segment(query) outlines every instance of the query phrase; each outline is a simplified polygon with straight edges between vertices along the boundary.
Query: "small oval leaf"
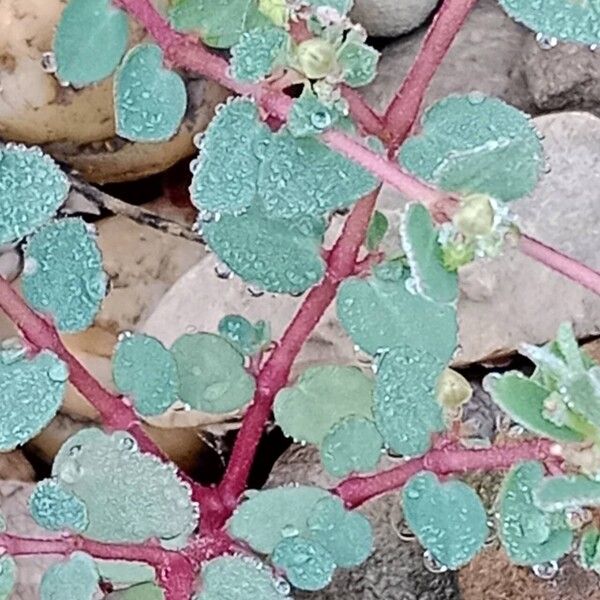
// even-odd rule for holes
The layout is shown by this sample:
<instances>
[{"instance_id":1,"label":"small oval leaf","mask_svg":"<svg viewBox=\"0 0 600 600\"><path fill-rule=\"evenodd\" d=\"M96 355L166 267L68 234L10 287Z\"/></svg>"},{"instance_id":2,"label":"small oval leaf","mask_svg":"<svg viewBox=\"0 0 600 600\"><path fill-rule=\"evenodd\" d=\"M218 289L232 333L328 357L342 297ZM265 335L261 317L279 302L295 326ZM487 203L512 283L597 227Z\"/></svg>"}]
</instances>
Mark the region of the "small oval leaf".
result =
<instances>
[{"instance_id":1,"label":"small oval leaf","mask_svg":"<svg viewBox=\"0 0 600 600\"><path fill-rule=\"evenodd\" d=\"M50 566L44 574L40 586L40 600L46 600L83 600L93 600L99 592L99 575L94 561L90 556L82 552L74 552L69 558L62 562Z\"/></svg>"}]
</instances>

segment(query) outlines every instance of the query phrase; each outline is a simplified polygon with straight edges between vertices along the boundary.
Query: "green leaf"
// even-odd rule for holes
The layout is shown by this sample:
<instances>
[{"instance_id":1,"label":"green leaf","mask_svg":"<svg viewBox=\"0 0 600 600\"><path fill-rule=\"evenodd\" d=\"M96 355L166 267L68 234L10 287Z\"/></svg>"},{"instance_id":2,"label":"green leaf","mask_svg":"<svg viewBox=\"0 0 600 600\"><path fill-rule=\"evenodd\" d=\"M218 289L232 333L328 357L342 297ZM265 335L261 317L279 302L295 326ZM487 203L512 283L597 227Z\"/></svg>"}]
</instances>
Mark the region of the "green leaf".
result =
<instances>
[{"instance_id":1,"label":"green leaf","mask_svg":"<svg viewBox=\"0 0 600 600\"><path fill-rule=\"evenodd\" d=\"M315 8L323 7L327 7L334 8L342 16L346 15L350 10L353 6L354 0L306 0L307 4Z\"/></svg>"},{"instance_id":2,"label":"green leaf","mask_svg":"<svg viewBox=\"0 0 600 600\"><path fill-rule=\"evenodd\" d=\"M238 98L228 102L217 109L217 114L208 127L203 137L198 160L193 170L193 177L190 191L193 204L201 210L219 214L240 214L250 207L257 193L257 182L260 159L271 135L269 129L260 121L257 106L251 100Z\"/></svg>"},{"instance_id":3,"label":"green leaf","mask_svg":"<svg viewBox=\"0 0 600 600\"><path fill-rule=\"evenodd\" d=\"M260 166L258 183L259 194L267 213L276 217L296 218L302 215L318 216L342 208L350 206L375 188L378 182L371 174L360 166L313 138L296 138L286 129L272 136Z\"/></svg>"},{"instance_id":4,"label":"green leaf","mask_svg":"<svg viewBox=\"0 0 600 600\"><path fill-rule=\"evenodd\" d=\"M309 87L305 86L302 93L299 98L294 101L287 123L287 130L295 137L307 137L319 135L336 124L342 118L342 113L333 107L325 105Z\"/></svg>"},{"instance_id":5,"label":"green leaf","mask_svg":"<svg viewBox=\"0 0 600 600\"><path fill-rule=\"evenodd\" d=\"M442 431L444 427L442 407L437 401L437 383L447 365L430 352L402 345L394 348L384 354L378 363L374 395L374 412L376 425L383 438L386 445L396 453L410 456L421 455L430 448L432 433Z\"/></svg>"},{"instance_id":6,"label":"green leaf","mask_svg":"<svg viewBox=\"0 0 600 600\"><path fill-rule=\"evenodd\" d=\"M455 351L457 342L457 328L456 309L450 305L434 303L420 295L411 293L407 287L405 274L396 280L391 274L380 274L365 278L349 278L340 287L337 299L337 315L343 327L355 343L363 350L372 355L400 345L411 345L417 350L425 350L437 356L442 362L448 363Z\"/></svg>"},{"instance_id":7,"label":"green leaf","mask_svg":"<svg viewBox=\"0 0 600 600\"><path fill-rule=\"evenodd\" d=\"M83 86L100 81L111 75L118 65L127 47L129 28L126 14L114 6L110 0L69 0L60 18L54 39L53 48L56 59L58 79L76 86Z\"/></svg>"},{"instance_id":8,"label":"green leaf","mask_svg":"<svg viewBox=\"0 0 600 600\"><path fill-rule=\"evenodd\" d=\"M457 480L440 483L435 475L429 472L421 472L410 479L404 488L402 496L403 513L408 525L422 544L437 561L451 569L456 569L468 563L482 548L488 534L486 511L479 497L471 487Z\"/></svg>"},{"instance_id":9,"label":"green leaf","mask_svg":"<svg viewBox=\"0 0 600 600\"><path fill-rule=\"evenodd\" d=\"M40 600L46 600L89 600L93 600L99 592L99 575L94 561L90 556L82 552L74 552L69 558L62 562L50 566L44 574L40 586Z\"/></svg>"},{"instance_id":10,"label":"green leaf","mask_svg":"<svg viewBox=\"0 0 600 600\"><path fill-rule=\"evenodd\" d=\"M9 451L28 441L42 431L54 417L60 408L66 389L68 374L68 368L56 355L49 351L43 351L30 359L26 358L24 348L17 350L4 350L0 352L0 424L0 452Z\"/></svg>"},{"instance_id":11,"label":"green leaf","mask_svg":"<svg viewBox=\"0 0 600 600\"><path fill-rule=\"evenodd\" d=\"M187 91L184 81L180 75L163 66L163 53L160 47L154 44L147 43L137 45L128 52L116 73L114 85L114 99L117 134L126 139L139 142L160 142L170 139L178 132L187 108Z\"/></svg>"},{"instance_id":12,"label":"green leaf","mask_svg":"<svg viewBox=\"0 0 600 600\"><path fill-rule=\"evenodd\" d=\"M143 542L156 537L165 548L182 548L187 542L188 538L195 529L198 521L198 507L191 499L191 492L188 485L179 480L172 466L163 462L155 456L141 452L132 436L125 432L106 433L94 428L86 428L71 436L62 446L54 461L52 474L58 485L78 498L85 504L89 523L82 533L85 537L106 542Z\"/></svg>"},{"instance_id":13,"label":"green leaf","mask_svg":"<svg viewBox=\"0 0 600 600\"><path fill-rule=\"evenodd\" d=\"M106 294L107 278L103 270L102 257L95 238L81 218L68 218L52 222L42 228L30 238L25 250L25 270L22 281L23 294L30 305L41 312L50 314L61 331L72 332L84 330L92 324Z\"/></svg>"},{"instance_id":14,"label":"green leaf","mask_svg":"<svg viewBox=\"0 0 600 600\"><path fill-rule=\"evenodd\" d=\"M484 388L491 396L494 402L513 419L530 431L557 441L568 442L583 441L584 435L565 426L559 426L544 417L545 408L544 403L549 397L551 392L534 381L526 378L522 373L516 371L507 373L501 376L492 374L484 379Z\"/></svg>"},{"instance_id":15,"label":"green leaf","mask_svg":"<svg viewBox=\"0 0 600 600\"><path fill-rule=\"evenodd\" d=\"M321 447L321 460L326 470L331 474L337 477L343 477L351 473L367 472L375 469L381 457L383 445L383 440L374 422L369 418L350 415L333 425L322 440Z\"/></svg>"},{"instance_id":16,"label":"green leaf","mask_svg":"<svg viewBox=\"0 0 600 600\"><path fill-rule=\"evenodd\" d=\"M317 502L312 513L308 518L308 532L304 534L306 538L315 541L329 552L335 563L339 567L350 568L362 564L369 556L373 550L373 531L369 520L359 512L346 510L343 503L339 498L331 496L322 499Z\"/></svg>"},{"instance_id":17,"label":"green leaf","mask_svg":"<svg viewBox=\"0 0 600 600\"><path fill-rule=\"evenodd\" d=\"M537 507L544 511L553 512L573 508L593 506L592 507L600 506L600 483L582 475L567 475L544 478L534 491L534 501Z\"/></svg>"},{"instance_id":18,"label":"green leaf","mask_svg":"<svg viewBox=\"0 0 600 600\"><path fill-rule=\"evenodd\" d=\"M229 48L237 42L243 32L254 28L268 25L270 21L257 9L256 0L176 0L171 7L169 14L171 25L181 31L199 34L204 44L217 48Z\"/></svg>"},{"instance_id":19,"label":"green leaf","mask_svg":"<svg viewBox=\"0 0 600 600\"><path fill-rule=\"evenodd\" d=\"M182 401L197 410L212 413L226 413L242 408L252 399L255 389L255 380L244 368L244 357L230 344L219 336L207 333L186 334L177 339L171 350L177 365L179 377L179 395Z\"/></svg>"},{"instance_id":20,"label":"green leaf","mask_svg":"<svg viewBox=\"0 0 600 600\"><path fill-rule=\"evenodd\" d=\"M293 386L282 389L275 398L274 411L276 423L283 429L284 433L298 441L303 441L319 445L332 427L346 417L350 415L360 416L372 419L373 393L373 382L356 367L321 366L307 369L300 377Z\"/></svg>"},{"instance_id":21,"label":"green leaf","mask_svg":"<svg viewBox=\"0 0 600 600\"><path fill-rule=\"evenodd\" d=\"M155 582L155 572L153 568L146 563L136 561L114 560L96 560L96 564L100 575L103 579L119 586L126 585L137 585L141 583Z\"/></svg>"},{"instance_id":22,"label":"green leaf","mask_svg":"<svg viewBox=\"0 0 600 600\"><path fill-rule=\"evenodd\" d=\"M218 325L219 334L241 353L247 356L253 356L271 343L271 336L269 323L263 320L259 320L253 325L250 321L239 315L227 315L221 319Z\"/></svg>"},{"instance_id":23,"label":"green leaf","mask_svg":"<svg viewBox=\"0 0 600 600\"><path fill-rule=\"evenodd\" d=\"M17 568L15 561L11 556L4 554L0 559L0 600L10 600L16 582Z\"/></svg>"},{"instance_id":24,"label":"green leaf","mask_svg":"<svg viewBox=\"0 0 600 600\"><path fill-rule=\"evenodd\" d=\"M260 81L275 70L285 56L286 49L290 43L290 36L282 29L274 27L267 27L244 32L236 44L232 47L230 67L232 75L237 81L255 83Z\"/></svg>"},{"instance_id":25,"label":"green leaf","mask_svg":"<svg viewBox=\"0 0 600 600\"><path fill-rule=\"evenodd\" d=\"M421 134L408 140L401 148L398 157L399 162L413 174L445 190L464 194L482 193L504 202L518 199L532 192L539 178L544 160L542 146L528 115L499 100L475 92L465 96L450 96L440 101L428 110L423 118Z\"/></svg>"},{"instance_id":26,"label":"green leaf","mask_svg":"<svg viewBox=\"0 0 600 600\"><path fill-rule=\"evenodd\" d=\"M443 303L450 303L455 302L458 296L458 278L457 273L448 271L444 265L442 248L438 241L438 231L434 226L430 213L422 204L414 203L408 205L403 217L401 232L402 236L402 245L409 263L417 291L430 300Z\"/></svg>"},{"instance_id":27,"label":"green leaf","mask_svg":"<svg viewBox=\"0 0 600 600\"><path fill-rule=\"evenodd\" d=\"M543 512L534 505L533 491L542 483L544 470L542 464L531 461L522 463L514 467L505 478L499 496L499 536L510 559L518 565L533 565L555 560L569 552L574 534L567 526L564 514Z\"/></svg>"},{"instance_id":28,"label":"green leaf","mask_svg":"<svg viewBox=\"0 0 600 600\"><path fill-rule=\"evenodd\" d=\"M0 244L13 243L33 231L50 219L67 198L69 190L69 181L55 162L38 148L30 148L20 145L9 144L0 147L0 207Z\"/></svg>"},{"instance_id":29,"label":"green leaf","mask_svg":"<svg viewBox=\"0 0 600 600\"><path fill-rule=\"evenodd\" d=\"M387 232L389 226L389 222L386 216L382 213L378 211L375 211L372 218L367 232L366 241L366 247L369 252L373 252L377 250Z\"/></svg>"},{"instance_id":30,"label":"green leaf","mask_svg":"<svg viewBox=\"0 0 600 600\"><path fill-rule=\"evenodd\" d=\"M292 219L273 218L268 215L259 206L254 205L245 213L237 217L225 215L219 219L203 224L202 231L209 246L228 267L245 281L271 292L297 294L305 291L321 279L325 270L325 264L320 255L320 245L322 241L325 225L323 219L304 216Z\"/></svg>"},{"instance_id":31,"label":"green leaf","mask_svg":"<svg viewBox=\"0 0 600 600\"><path fill-rule=\"evenodd\" d=\"M138 413L145 416L150 416L162 414L177 400L179 382L176 362L171 353L154 337L142 334L135 334L122 337L117 345L113 356L112 367L113 380L118 390L130 396Z\"/></svg>"},{"instance_id":32,"label":"green leaf","mask_svg":"<svg viewBox=\"0 0 600 600\"><path fill-rule=\"evenodd\" d=\"M594 524L585 530L580 541L579 551L580 563L582 567L588 570L600 571L600 531Z\"/></svg>"},{"instance_id":33,"label":"green leaf","mask_svg":"<svg viewBox=\"0 0 600 600\"><path fill-rule=\"evenodd\" d=\"M600 427L600 367L593 367L588 373L584 373L570 378L564 383L566 388L565 399L567 406L582 417L596 428Z\"/></svg>"},{"instance_id":34,"label":"green leaf","mask_svg":"<svg viewBox=\"0 0 600 600\"><path fill-rule=\"evenodd\" d=\"M366 44L350 40L344 43L338 53L338 60L343 70L343 78L345 83L351 87L355 88L367 85L375 79L377 72L377 66L380 55L378 51Z\"/></svg>"},{"instance_id":35,"label":"green leaf","mask_svg":"<svg viewBox=\"0 0 600 600\"><path fill-rule=\"evenodd\" d=\"M144 584L134 586L127 589L114 592L106 596L106 600L164 600L165 596L163 591L160 587L153 583L142 583Z\"/></svg>"},{"instance_id":36,"label":"green leaf","mask_svg":"<svg viewBox=\"0 0 600 600\"><path fill-rule=\"evenodd\" d=\"M260 562L237 556L222 556L211 560L204 564L201 575L202 582L200 593L194 597L194 600L283 600L288 597L285 593L278 591L277 584L267 567Z\"/></svg>"},{"instance_id":37,"label":"green leaf","mask_svg":"<svg viewBox=\"0 0 600 600\"><path fill-rule=\"evenodd\" d=\"M592 45L600 43L600 5L597 0L545 0L541 2L531 2L531 0L500 0L500 3L512 18L539 33L545 39L555 38L565 41L569 41Z\"/></svg>"},{"instance_id":38,"label":"green leaf","mask_svg":"<svg viewBox=\"0 0 600 600\"><path fill-rule=\"evenodd\" d=\"M84 532L89 523L86 506L79 498L64 488L54 479L46 479L38 483L29 499L29 509L33 518L40 526L53 531L60 531L67 530L77 532Z\"/></svg>"},{"instance_id":39,"label":"green leaf","mask_svg":"<svg viewBox=\"0 0 600 600\"><path fill-rule=\"evenodd\" d=\"M584 358L580 349L571 323L564 321L559 327L556 340L557 349L563 357L568 367L574 371L585 371L586 369Z\"/></svg>"},{"instance_id":40,"label":"green leaf","mask_svg":"<svg viewBox=\"0 0 600 600\"><path fill-rule=\"evenodd\" d=\"M300 485L296 486L274 488L248 494L248 498L237 508L229 523L228 528L231 535L236 538L247 542L254 551L266 554L271 553L282 538L297 535L306 535L308 531L308 519L314 512L318 501L332 496L327 491L319 488Z\"/></svg>"},{"instance_id":41,"label":"green leaf","mask_svg":"<svg viewBox=\"0 0 600 600\"><path fill-rule=\"evenodd\" d=\"M300 536L283 538L274 549L272 557L273 564L283 570L291 584L298 589L309 591L316 591L324 588L331 582L336 566L330 553L318 543Z\"/></svg>"}]
</instances>

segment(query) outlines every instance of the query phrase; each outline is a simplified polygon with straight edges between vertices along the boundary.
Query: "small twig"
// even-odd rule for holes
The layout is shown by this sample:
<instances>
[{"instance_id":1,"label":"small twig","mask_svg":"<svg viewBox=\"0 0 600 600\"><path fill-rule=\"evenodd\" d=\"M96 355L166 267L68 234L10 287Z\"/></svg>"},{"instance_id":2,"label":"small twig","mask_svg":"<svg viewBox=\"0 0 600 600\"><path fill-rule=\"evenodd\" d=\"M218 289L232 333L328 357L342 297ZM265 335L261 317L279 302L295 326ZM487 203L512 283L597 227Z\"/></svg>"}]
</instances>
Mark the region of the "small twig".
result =
<instances>
[{"instance_id":1,"label":"small twig","mask_svg":"<svg viewBox=\"0 0 600 600\"><path fill-rule=\"evenodd\" d=\"M185 225L158 215L138 206L127 203L108 194L79 178L70 175L71 188L100 208L117 215L121 215L142 225L147 226L167 234L203 244L205 243L200 234Z\"/></svg>"}]
</instances>

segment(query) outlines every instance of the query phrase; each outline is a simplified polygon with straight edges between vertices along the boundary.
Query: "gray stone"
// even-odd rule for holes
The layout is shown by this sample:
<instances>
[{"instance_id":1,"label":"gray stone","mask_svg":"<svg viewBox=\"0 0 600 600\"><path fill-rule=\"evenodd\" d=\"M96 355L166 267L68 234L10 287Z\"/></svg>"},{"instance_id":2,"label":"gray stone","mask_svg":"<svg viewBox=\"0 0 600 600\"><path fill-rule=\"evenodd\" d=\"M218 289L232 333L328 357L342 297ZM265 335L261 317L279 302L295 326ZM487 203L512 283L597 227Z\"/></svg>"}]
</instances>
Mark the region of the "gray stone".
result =
<instances>
[{"instance_id":1,"label":"gray stone","mask_svg":"<svg viewBox=\"0 0 600 600\"><path fill-rule=\"evenodd\" d=\"M524 110L529 110L527 91L515 66L520 60L524 40L532 34L508 17L495 0L481 0L468 18L464 26L457 36L448 54L434 78L426 98L426 106L452 93L467 93L475 90L499 97ZM381 111L386 107L399 87L413 62L425 35L424 28L391 44L384 49L376 80L363 91L366 99Z\"/></svg>"},{"instance_id":2,"label":"gray stone","mask_svg":"<svg viewBox=\"0 0 600 600\"><path fill-rule=\"evenodd\" d=\"M351 17L354 21L363 25L371 36L384 37L395 37L409 32L420 26L428 17L438 4L438 0L355 0L354 8L351 13Z\"/></svg>"},{"instance_id":3,"label":"gray stone","mask_svg":"<svg viewBox=\"0 0 600 600\"><path fill-rule=\"evenodd\" d=\"M460 596L457 587L455 575L449 573L436 575L427 571L423 564L423 550L417 542L405 542L400 540L395 531L400 519L398 495L391 494L368 503L360 509L371 521L375 534L375 552L363 565L351 570L340 569L336 571L332 584L322 592L306 594L296 593L296 600L348 600L459 600ZM294 446L283 455L275 465L268 483L269 488L292 482L324 486L331 486L333 481L323 474L316 448Z\"/></svg>"},{"instance_id":4,"label":"gray stone","mask_svg":"<svg viewBox=\"0 0 600 600\"><path fill-rule=\"evenodd\" d=\"M600 116L600 54L585 46L575 44L561 43L551 49L543 50L532 35L526 39L522 49L521 60L519 65L536 111L543 112L562 110L588 110Z\"/></svg>"}]
</instances>

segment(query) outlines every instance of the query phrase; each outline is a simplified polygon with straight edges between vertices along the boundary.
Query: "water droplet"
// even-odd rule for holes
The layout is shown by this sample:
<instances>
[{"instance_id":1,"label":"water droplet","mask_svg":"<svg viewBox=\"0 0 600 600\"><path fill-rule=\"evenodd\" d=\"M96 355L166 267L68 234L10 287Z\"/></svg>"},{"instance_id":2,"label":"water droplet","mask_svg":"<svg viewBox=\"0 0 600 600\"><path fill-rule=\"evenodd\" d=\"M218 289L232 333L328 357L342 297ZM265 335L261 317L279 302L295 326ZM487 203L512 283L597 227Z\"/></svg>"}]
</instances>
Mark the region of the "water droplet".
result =
<instances>
[{"instance_id":1,"label":"water droplet","mask_svg":"<svg viewBox=\"0 0 600 600\"><path fill-rule=\"evenodd\" d=\"M52 74L56 73L57 67L56 58L54 52L43 52L41 60L41 64L43 71L47 73Z\"/></svg>"},{"instance_id":2,"label":"water droplet","mask_svg":"<svg viewBox=\"0 0 600 600\"><path fill-rule=\"evenodd\" d=\"M126 339L130 338L133 336L133 332L127 330L122 332L118 335L118 341L121 342Z\"/></svg>"},{"instance_id":3,"label":"water droplet","mask_svg":"<svg viewBox=\"0 0 600 600\"><path fill-rule=\"evenodd\" d=\"M64 363L60 362L54 364L49 368L47 373L49 378L53 381L58 383L65 382L68 378L68 371L67 367Z\"/></svg>"},{"instance_id":4,"label":"water droplet","mask_svg":"<svg viewBox=\"0 0 600 600\"><path fill-rule=\"evenodd\" d=\"M551 580L557 575L559 571L559 567L557 561L548 561L548 562L537 564L532 567L532 571L536 577L545 580Z\"/></svg>"},{"instance_id":5,"label":"water droplet","mask_svg":"<svg viewBox=\"0 0 600 600\"><path fill-rule=\"evenodd\" d=\"M426 550L423 555L423 563L427 571L435 574L439 574L444 573L448 571L448 567L444 565L440 562L433 556L429 550Z\"/></svg>"},{"instance_id":6,"label":"water droplet","mask_svg":"<svg viewBox=\"0 0 600 600\"><path fill-rule=\"evenodd\" d=\"M225 265L221 263L217 263L214 268L215 273L219 279L223 279L225 280L233 278L233 274L229 268Z\"/></svg>"},{"instance_id":7,"label":"water droplet","mask_svg":"<svg viewBox=\"0 0 600 600\"><path fill-rule=\"evenodd\" d=\"M119 442L119 446L124 450L128 451L132 451L136 449L137 448L137 444L135 440L133 438L129 437L123 437Z\"/></svg>"},{"instance_id":8,"label":"water droplet","mask_svg":"<svg viewBox=\"0 0 600 600\"><path fill-rule=\"evenodd\" d=\"M291 525L286 525L282 528L281 533L283 537L294 537L298 535L299 535L299 531L295 526Z\"/></svg>"},{"instance_id":9,"label":"water droplet","mask_svg":"<svg viewBox=\"0 0 600 600\"><path fill-rule=\"evenodd\" d=\"M280 577L275 580L274 584L276 591L283 596L288 596L291 591L291 587L288 581L284 577Z\"/></svg>"},{"instance_id":10,"label":"water droplet","mask_svg":"<svg viewBox=\"0 0 600 600\"><path fill-rule=\"evenodd\" d=\"M265 292L262 290L253 286L248 286L247 289L248 293L253 297L257 298L263 296Z\"/></svg>"},{"instance_id":11,"label":"water droplet","mask_svg":"<svg viewBox=\"0 0 600 600\"><path fill-rule=\"evenodd\" d=\"M68 453L70 457L75 457L82 453L82 446L78 444L76 444L70 448Z\"/></svg>"},{"instance_id":12,"label":"water droplet","mask_svg":"<svg viewBox=\"0 0 600 600\"><path fill-rule=\"evenodd\" d=\"M542 50L549 50L557 46L558 42L557 38L552 36L548 36L542 33L537 33L535 38L538 45Z\"/></svg>"},{"instance_id":13,"label":"water droplet","mask_svg":"<svg viewBox=\"0 0 600 600\"><path fill-rule=\"evenodd\" d=\"M469 93L467 97L468 98L468 102L473 105L478 105L483 103L486 97L482 92L476 91L472 91L474 92Z\"/></svg>"}]
</instances>

